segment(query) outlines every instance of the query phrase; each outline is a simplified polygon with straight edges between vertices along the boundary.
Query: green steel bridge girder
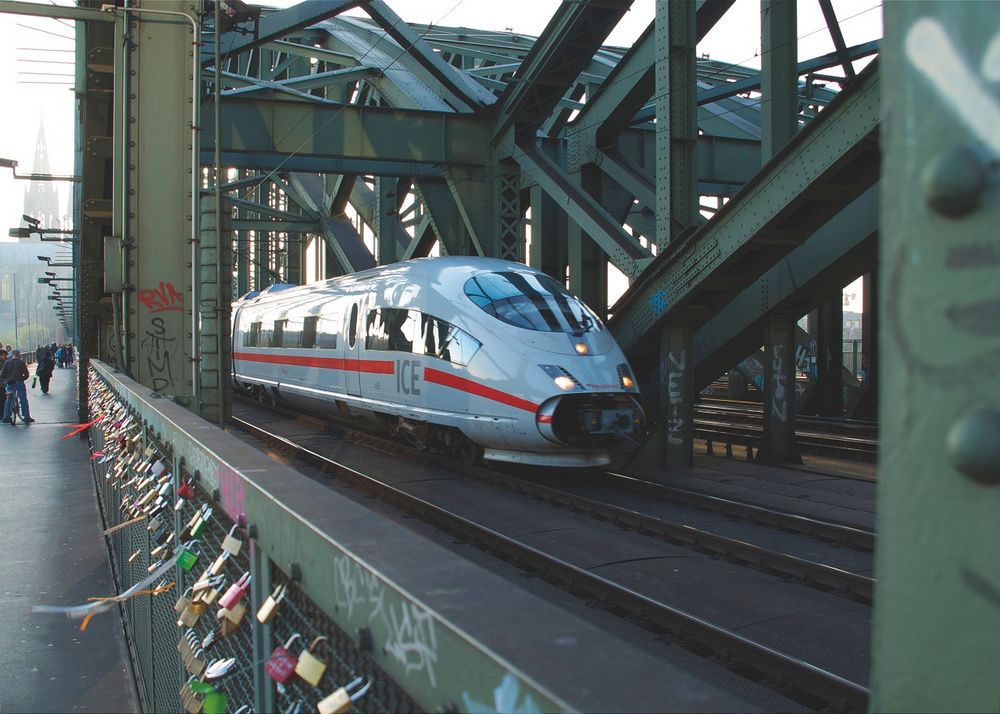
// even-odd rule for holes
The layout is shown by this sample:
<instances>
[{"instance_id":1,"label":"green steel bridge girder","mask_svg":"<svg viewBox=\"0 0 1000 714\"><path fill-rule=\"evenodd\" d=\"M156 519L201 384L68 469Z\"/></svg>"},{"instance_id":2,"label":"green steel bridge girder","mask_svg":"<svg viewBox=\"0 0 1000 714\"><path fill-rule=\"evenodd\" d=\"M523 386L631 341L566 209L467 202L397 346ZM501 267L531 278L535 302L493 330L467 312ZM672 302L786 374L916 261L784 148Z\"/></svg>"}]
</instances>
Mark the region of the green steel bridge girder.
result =
<instances>
[{"instance_id":1,"label":"green steel bridge girder","mask_svg":"<svg viewBox=\"0 0 1000 714\"><path fill-rule=\"evenodd\" d=\"M682 324L699 325L796 246L801 245L843 205L874 184L878 176L879 75L873 63L824 113L789 142L719 214L713 221L668 250L663 251L616 305L610 327L624 350L629 351L656 333L656 328L668 320Z\"/></svg>"},{"instance_id":2,"label":"green steel bridge girder","mask_svg":"<svg viewBox=\"0 0 1000 714\"><path fill-rule=\"evenodd\" d=\"M224 164L232 167L322 172L327 173L359 173L383 176L441 176L441 165L461 165L480 167L487 152L488 124L471 115L404 109L347 105L333 106L251 99L227 99L220 130ZM204 157L210 156L215 144L214 117L206 116L203 122L201 149Z\"/></svg>"}]
</instances>

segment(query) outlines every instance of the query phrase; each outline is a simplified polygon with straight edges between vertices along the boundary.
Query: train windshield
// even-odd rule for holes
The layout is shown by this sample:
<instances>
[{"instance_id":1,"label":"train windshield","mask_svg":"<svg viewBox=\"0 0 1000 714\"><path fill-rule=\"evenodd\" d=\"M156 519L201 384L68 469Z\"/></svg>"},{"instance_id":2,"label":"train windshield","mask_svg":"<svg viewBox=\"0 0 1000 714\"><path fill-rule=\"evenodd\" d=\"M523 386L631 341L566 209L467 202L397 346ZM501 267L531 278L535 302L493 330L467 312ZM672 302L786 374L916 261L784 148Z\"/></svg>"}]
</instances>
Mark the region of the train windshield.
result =
<instances>
[{"instance_id":1,"label":"train windshield","mask_svg":"<svg viewBox=\"0 0 1000 714\"><path fill-rule=\"evenodd\" d=\"M601 330L600 320L586 305L550 276L531 273L503 272L482 274L468 280L464 287L465 294L477 305L490 315L515 326L538 331L578 334Z\"/></svg>"}]
</instances>

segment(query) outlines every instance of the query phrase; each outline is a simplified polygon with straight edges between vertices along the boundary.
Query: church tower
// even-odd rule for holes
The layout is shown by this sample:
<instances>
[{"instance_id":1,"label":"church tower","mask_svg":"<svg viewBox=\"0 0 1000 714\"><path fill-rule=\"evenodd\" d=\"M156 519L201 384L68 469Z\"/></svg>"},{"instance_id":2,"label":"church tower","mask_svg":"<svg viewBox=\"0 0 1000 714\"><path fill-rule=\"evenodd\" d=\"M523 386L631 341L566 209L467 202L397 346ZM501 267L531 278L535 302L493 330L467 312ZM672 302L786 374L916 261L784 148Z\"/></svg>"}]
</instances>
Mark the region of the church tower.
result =
<instances>
[{"instance_id":1,"label":"church tower","mask_svg":"<svg viewBox=\"0 0 1000 714\"><path fill-rule=\"evenodd\" d=\"M59 196L55 186L52 181L31 181L25 189L23 213L37 219L42 228L57 229L62 227L59 205ZM51 174L48 155L43 122L40 118L32 173Z\"/></svg>"}]
</instances>

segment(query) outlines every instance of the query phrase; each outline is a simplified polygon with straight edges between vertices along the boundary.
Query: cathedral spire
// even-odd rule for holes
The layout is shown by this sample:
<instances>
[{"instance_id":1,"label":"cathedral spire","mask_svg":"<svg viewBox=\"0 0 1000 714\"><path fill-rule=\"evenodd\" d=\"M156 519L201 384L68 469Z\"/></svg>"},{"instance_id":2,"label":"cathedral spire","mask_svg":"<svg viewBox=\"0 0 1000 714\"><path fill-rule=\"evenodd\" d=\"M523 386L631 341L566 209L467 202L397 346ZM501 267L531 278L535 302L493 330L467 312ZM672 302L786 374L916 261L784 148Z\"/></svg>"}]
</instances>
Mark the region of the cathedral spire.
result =
<instances>
[{"instance_id":1,"label":"cathedral spire","mask_svg":"<svg viewBox=\"0 0 1000 714\"><path fill-rule=\"evenodd\" d=\"M23 213L38 220L42 228L57 229L62 228L59 206L59 197L55 185L49 181L31 181L25 189ZM43 121L40 117L32 173L40 174L51 174Z\"/></svg>"}]
</instances>

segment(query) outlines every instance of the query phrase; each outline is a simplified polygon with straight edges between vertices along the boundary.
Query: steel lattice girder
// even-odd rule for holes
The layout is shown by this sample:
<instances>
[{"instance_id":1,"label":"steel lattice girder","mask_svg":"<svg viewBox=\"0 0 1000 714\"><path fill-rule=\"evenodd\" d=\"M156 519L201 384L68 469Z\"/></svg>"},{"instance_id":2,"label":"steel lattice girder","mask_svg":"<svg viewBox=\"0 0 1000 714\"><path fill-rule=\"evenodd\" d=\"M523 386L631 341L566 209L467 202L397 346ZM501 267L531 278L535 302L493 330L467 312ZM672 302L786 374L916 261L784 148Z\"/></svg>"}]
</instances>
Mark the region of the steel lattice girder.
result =
<instances>
[{"instance_id":1,"label":"steel lattice girder","mask_svg":"<svg viewBox=\"0 0 1000 714\"><path fill-rule=\"evenodd\" d=\"M714 220L672 249L663 252L615 306L610 327L624 350L629 350L667 319L700 324L794 247L801 244L841 206L861 193L878 179L877 131L879 118L879 77L874 62L858 77L858 81L772 159L738 195L718 212Z\"/></svg>"}]
</instances>

